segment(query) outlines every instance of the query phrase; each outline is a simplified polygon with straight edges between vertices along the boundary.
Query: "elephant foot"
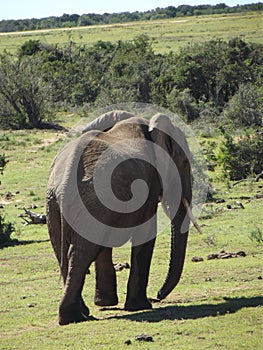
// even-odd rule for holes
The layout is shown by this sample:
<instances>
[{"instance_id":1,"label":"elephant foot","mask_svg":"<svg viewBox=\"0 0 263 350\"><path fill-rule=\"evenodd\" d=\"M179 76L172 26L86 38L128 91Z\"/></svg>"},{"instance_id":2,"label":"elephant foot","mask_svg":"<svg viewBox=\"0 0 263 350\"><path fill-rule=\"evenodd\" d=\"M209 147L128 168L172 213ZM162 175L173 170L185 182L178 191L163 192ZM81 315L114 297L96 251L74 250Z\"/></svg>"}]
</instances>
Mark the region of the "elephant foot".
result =
<instances>
[{"instance_id":1,"label":"elephant foot","mask_svg":"<svg viewBox=\"0 0 263 350\"><path fill-rule=\"evenodd\" d=\"M143 310L152 309L152 305L150 301L147 299L143 300L135 299L130 299L126 301L124 308L127 311L136 311Z\"/></svg>"},{"instance_id":2,"label":"elephant foot","mask_svg":"<svg viewBox=\"0 0 263 350\"><path fill-rule=\"evenodd\" d=\"M84 309L82 304L81 311L80 309L76 304L72 304L72 305L67 306L59 309L59 325L66 325L72 323L76 323L83 322L88 320L87 316L88 318L89 311L85 304L84 303L85 307Z\"/></svg>"},{"instance_id":3,"label":"elephant foot","mask_svg":"<svg viewBox=\"0 0 263 350\"><path fill-rule=\"evenodd\" d=\"M110 306L114 306L118 304L118 296L115 294L111 295L107 293L100 292L99 290L96 290L94 300L95 305L103 307Z\"/></svg>"},{"instance_id":4,"label":"elephant foot","mask_svg":"<svg viewBox=\"0 0 263 350\"><path fill-rule=\"evenodd\" d=\"M84 317L88 317L89 315L89 309L86 305L83 299L81 297L80 302L80 307L81 313Z\"/></svg>"}]
</instances>

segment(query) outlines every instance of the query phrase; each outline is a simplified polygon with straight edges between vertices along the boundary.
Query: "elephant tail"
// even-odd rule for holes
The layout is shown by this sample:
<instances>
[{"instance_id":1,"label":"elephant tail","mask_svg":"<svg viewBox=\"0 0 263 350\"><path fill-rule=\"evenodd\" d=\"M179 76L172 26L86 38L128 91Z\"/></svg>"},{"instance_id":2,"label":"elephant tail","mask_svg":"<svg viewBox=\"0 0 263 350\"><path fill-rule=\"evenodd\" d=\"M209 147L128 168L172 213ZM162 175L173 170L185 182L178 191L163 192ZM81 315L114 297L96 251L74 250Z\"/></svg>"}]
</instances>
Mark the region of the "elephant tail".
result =
<instances>
[{"instance_id":1,"label":"elephant tail","mask_svg":"<svg viewBox=\"0 0 263 350\"><path fill-rule=\"evenodd\" d=\"M60 233L61 231L60 240L61 238L60 247L60 262L59 260L61 275L63 279L64 284L65 284L68 270L68 254L69 246L70 244L66 233L68 224L67 223L63 217L61 214L61 228Z\"/></svg>"}]
</instances>

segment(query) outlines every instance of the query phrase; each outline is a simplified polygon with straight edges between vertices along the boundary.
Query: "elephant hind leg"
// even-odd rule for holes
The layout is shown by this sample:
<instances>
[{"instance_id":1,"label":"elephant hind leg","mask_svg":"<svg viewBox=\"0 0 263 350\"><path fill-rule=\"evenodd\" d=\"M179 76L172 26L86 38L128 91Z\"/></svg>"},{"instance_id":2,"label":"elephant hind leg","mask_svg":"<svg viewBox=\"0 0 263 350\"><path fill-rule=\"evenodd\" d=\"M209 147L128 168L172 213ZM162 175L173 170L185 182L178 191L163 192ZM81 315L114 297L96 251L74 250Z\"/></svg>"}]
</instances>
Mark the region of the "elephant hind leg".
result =
<instances>
[{"instance_id":1,"label":"elephant hind leg","mask_svg":"<svg viewBox=\"0 0 263 350\"><path fill-rule=\"evenodd\" d=\"M96 282L94 302L96 306L113 306L118 304L117 288L116 277L116 273L113 265L112 258L112 248L105 248L98 256L95 263L96 277Z\"/></svg>"},{"instance_id":2,"label":"elephant hind leg","mask_svg":"<svg viewBox=\"0 0 263 350\"><path fill-rule=\"evenodd\" d=\"M68 256L68 271L66 279L65 284L64 294L60 304L59 311L59 325L65 325L71 323L76 323L80 322L87 321L89 313L89 309L85 304L81 295L84 283L87 270L92 262L95 260L99 252L100 247L86 241L82 244L86 245L82 249L71 244L69 249Z\"/></svg>"}]
</instances>

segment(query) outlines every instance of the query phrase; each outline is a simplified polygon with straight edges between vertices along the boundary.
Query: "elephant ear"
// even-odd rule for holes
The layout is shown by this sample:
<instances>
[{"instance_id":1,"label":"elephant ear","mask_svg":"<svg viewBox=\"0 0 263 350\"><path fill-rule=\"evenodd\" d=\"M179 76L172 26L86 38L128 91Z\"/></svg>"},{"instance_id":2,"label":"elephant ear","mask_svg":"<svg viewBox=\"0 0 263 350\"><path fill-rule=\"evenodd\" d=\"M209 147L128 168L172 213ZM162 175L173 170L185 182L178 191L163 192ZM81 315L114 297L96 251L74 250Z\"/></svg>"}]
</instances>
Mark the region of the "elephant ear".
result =
<instances>
[{"instance_id":1,"label":"elephant ear","mask_svg":"<svg viewBox=\"0 0 263 350\"><path fill-rule=\"evenodd\" d=\"M123 120L129 119L130 118L135 116L131 113L123 110L115 110L108 112L100 116L87 125L82 131L82 133L93 130L106 131L110 129L117 123Z\"/></svg>"},{"instance_id":2,"label":"elephant ear","mask_svg":"<svg viewBox=\"0 0 263 350\"><path fill-rule=\"evenodd\" d=\"M168 116L164 114L158 113L152 117L149 123L149 131L151 135L152 140L161 146L168 151L173 151L170 149L171 145L172 139L175 140L184 150L186 143L186 139L184 133L177 127L173 124L171 120ZM167 135L162 135L162 132L166 134Z\"/></svg>"},{"instance_id":3,"label":"elephant ear","mask_svg":"<svg viewBox=\"0 0 263 350\"><path fill-rule=\"evenodd\" d=\"M151 134L151 138L155 143L159 145L163 148L168 151L169 149L169 133L170 133L173 126L169 117L163 114L155 114L151 119L149 123L149 131Z\"/></svg>"},{"instance_id":4,"label":"elephant ear","mask_svg":"<svg viewBox=\"0 0 263 350\"><path fill-rule=\"evenodd\" d=\"M176 137L177 130L172 123L169 117L163 114L155 114L151 119L149 123L149 130L151 137L152 141L162 148L169 156L170 158L174 158L173 155L174 149L172 139ZM169 174L169 162L162 157L158 156L155 151L156 159L156 163L157 169L162 169L164 172L166 180L168 180Z\"/></svg>"},{"instance_id":5,"label":"elephant ear","mask_svg":"<svg viewBox=\"0 0 263 350\"><path fill-rule=\"evenodd\" d=\"M178 181L178 176L176 176L177 172L175 172L174 167L175 165L179 170L181 166L180 163L184 152L182 150L186 151L187 145L185 136L181 130L178 127L174 126L169 117L163 114L157 114L152 117L149 123L149 130L151 138L154 143L162 148L166 152L166 157L160 155L159 151L159 147L154 147L155 157L155 161L157 169L160 174L160 169L162 174L163 192L164 190L162 201L163 206L167 208L169 202L172 203L172 198L174 195L171 190L176 187L175 181Z\"/></svg>"}]
</instances>

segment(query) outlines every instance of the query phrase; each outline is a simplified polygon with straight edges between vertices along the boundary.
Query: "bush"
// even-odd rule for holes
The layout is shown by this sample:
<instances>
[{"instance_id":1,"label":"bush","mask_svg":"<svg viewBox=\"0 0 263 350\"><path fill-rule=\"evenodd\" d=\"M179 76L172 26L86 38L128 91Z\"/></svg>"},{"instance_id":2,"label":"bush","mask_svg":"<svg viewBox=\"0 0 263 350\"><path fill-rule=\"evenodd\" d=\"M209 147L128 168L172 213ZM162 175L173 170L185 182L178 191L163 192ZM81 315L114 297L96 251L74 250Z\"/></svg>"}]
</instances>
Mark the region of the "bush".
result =
<instances>
[{"instance_id":1,"label":"bush","mask_svg":"<svg viewBox=\"0 0 263 350\"><path fill-rule=\"evenodd\" d=\"M1 215L0 216L0 248L1 248L9 244L14 241L10 237L12 233L13 232L15 231L15 228L13 224L9 222L5 222L5 218Z\"/></svg>"},{"instance_id":2,"label":"bush","mask_svg":"<svg viewBox=\"0 0 263 350\"><path fill-rule=\"evenodd\" d=\"M235 141L231 135L227 134L224 135L225 139L223 144L220 149L221 155L220 159L223 166L224 175L231 180L240 180L260 173L263 169L263 141L262 132L255 132L254 134L246 136Z\"/></svg>"},{"instance_id":3,"label":"bush","mask_svg":"<svg viewBox=\"0 0 263 350\"><path fill-rule=\"evenodd\" d=\"M8 160L6 158L5 154L0 154L0 173L2 176L5 166L6 168L6 166L8 162Z\"/></svg>"},{"instance_id":4,"label":"bush","mask_svg":"<svg viewBox=\"0 0 263 350\"><path fill-rule=\"evenodd\" d=\"M262 231L258 228L255 229L251 232L249 237L251 241L255 242L259 244L262 244L263 242L263 236Z\"/></svg>"},{"instance_id":5,"label":"bush","mask_svg":"<svg viewBox=\"0 0 263 350\"><path fill-rule=\"evenodd\" d=\"M16 230L15 229L13 224L9 222L5 222L4 216L0 214L0 248L1 248L7 245L11 242L13 241L10 237L11 233ZM3 154L1 155L0 156L0 174L2 175L5 167L8 162L8 160L6 159L4 154Z\"/></svg>"},{"instance_id":6,"label":"bush","mask_svg":"<svg viewBox=\"0 0 263 350\"><path fill-rule=\"evenodd\" d=\"M238 92L233 96L229 103L228 107L225 112L226 120L230 121L235 127L258 127L262 126L263 106L263 88L258 86L254 84L242 84L239 88Z\"/></svg>"}]
</instances>

